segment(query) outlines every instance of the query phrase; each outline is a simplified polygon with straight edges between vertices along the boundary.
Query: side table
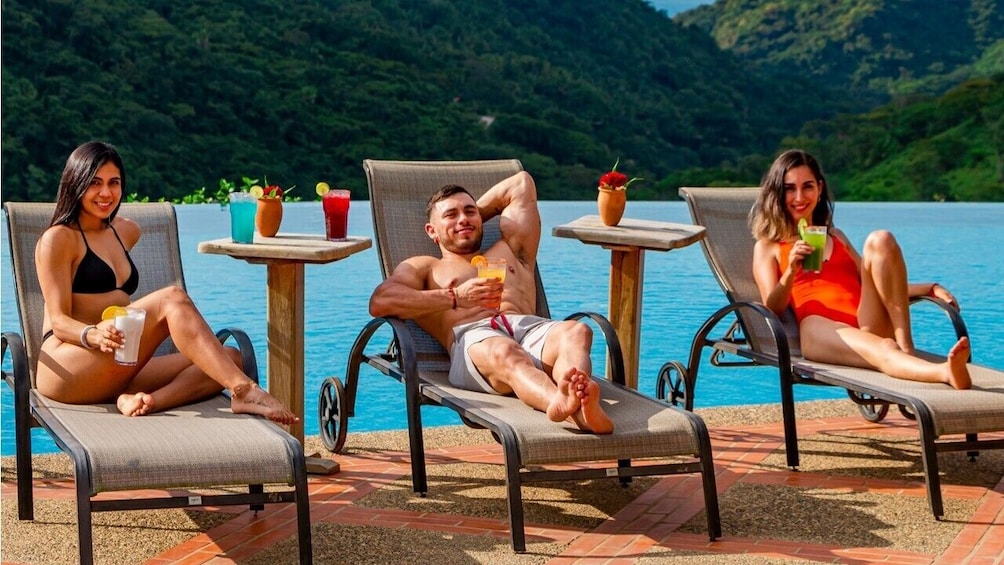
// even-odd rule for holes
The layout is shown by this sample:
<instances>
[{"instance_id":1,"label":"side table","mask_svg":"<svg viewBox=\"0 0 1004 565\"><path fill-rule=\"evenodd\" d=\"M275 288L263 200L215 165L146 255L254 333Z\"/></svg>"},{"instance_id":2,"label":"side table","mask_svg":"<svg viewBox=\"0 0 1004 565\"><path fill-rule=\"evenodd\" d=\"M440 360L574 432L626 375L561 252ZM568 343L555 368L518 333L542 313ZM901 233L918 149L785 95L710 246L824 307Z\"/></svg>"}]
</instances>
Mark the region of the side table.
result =
<instances>
[{"instance_id":1,"label":"side table","mask_svg":"<svg viewBox=\"0 0 1004 565\"><path fill-rule=\"evenodd\" d=\"M637 390L640 347L642 295L645 250L667 251L688 246L705 238L705 228L701 226L625 218L616 226L605 226L597 215L589 215L553 228L552 236L577 239L586 244L599 245L611 251L608 308L608 316L620 340L624 355L625 379L627 385Z\"/></svg>"}]
</instances>

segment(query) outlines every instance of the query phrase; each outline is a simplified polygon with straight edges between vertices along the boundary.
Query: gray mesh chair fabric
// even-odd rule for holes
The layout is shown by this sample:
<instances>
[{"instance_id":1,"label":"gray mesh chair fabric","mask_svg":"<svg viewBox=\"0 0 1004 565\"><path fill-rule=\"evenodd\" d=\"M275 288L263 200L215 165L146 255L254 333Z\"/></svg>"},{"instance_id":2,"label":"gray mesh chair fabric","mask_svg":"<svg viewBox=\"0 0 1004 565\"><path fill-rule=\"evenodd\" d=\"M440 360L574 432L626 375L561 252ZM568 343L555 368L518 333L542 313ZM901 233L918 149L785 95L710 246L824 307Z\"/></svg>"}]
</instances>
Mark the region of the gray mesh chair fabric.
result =
<instances>
[{"instance_id":1,"label":"gray mesh chair fabric","mask_svg":"<svg viewBox=\"0 0 1004 565\"><path fill-rule=\"evenodd\" d=\"M488 394L456 388L449 384L446 372L423 371L424 394L433 396L437 402L453 406L470 418L489 418L497 422L494 426L507 426L512 428L522 466L667 457L679 455L694 456L700 454L700 446L690 418L681 416L677 411L667 410L665 403L655 402L632 391L604 380L599 380L604 408L617 426L613 435L605 436L583 433L570 423L557 424L516 398Z\"/></svg>"},{"instance_id":2,"label":"gray mesh chair fabric","mask_svg":"<svg viewBox=\"0 0 1004 565\"><path fill-rule=\"evenodd\" d=\"M702 472L709 533L712 540L721 534L709 436L700 417L642 395L633 390L599 379L606 409L616 425L614 434L603 436L584 433L570 424L556 424L515 397L486 394L454 388L447 380L449 357L439 344L412 322L388 320L395 328L396 356L362 354L362 346L373 329L365 330L352 351L347 379L353 380L362 361L414 388L416 398L409 397L409 422L415 492L427 492L421 431L421 417L416 405L423 403L451 407L470 425L487 428L504 447L513 550L525 551L521 490L522 482L579 478L617 477L624 481L633 476ZM523 169L519 161L413 162L365 160L364 165L369 184L376 243L385 277L404 259L418 255L440 256L439 248L424 234L427 200L435 190L446 184L459 184L477 198L495 184ZM497 218L485 225L484 248L500 238ZM537 314L550 317L538 270L537 277ZM527 469L532 465L583 463L600 462L587 468ZM632 460L647 459L634 467Z\"/></svg>"},{"instance_id":3,"label":"gray mesh chair fabric","mask_svg":"<svg viewBox=\"0 0 1004 565\"><path fill-rule=\"evenodd\" d=\"M5 381L15 390L19 519L33 519L30 427L37 425L45 427L58 446L74 460L78 513L78 531L81 563L92 562L91 511L235 504L248 504L257 509L270 502L295 502L297 507L301 563L311 563L309 515L304 457L301 445L280 427L262 418L231 413L229 397L222 395L168 411L132 418L122 416L114 404L72 405L51 400L34 389L44 305L33 258L36 242L51 220L55 205L34 203L5 203L8 234L22 332L3 333L4 355L9 349L14 366L12 374L3 373ZM119 213L139 223L144 234L130 253L140 275L140 285L134 299L167 285L184 285L174 207L167 203L123 204ZM246 493L192 497L189 493L161 498L95 501L90 498L102 492L141 489L184 489L244 485ZM249 376L257 381L257 367L248 337L237 329L218 333L221 339L233 337L241 348ZM263 494L263 484L292 485L292 489ZM169 341L157 351L159 355L174 350Z\"/></svg>"},{"instance_id":4,"label":"gray mesh chair fabric","mask_svg":"<svg viewBox=\"0 0 1004 565\"><path fill-rule=\"evenodd\" d=\"M800 356L798 328L790 309L780 321L759 304L759 293L752 275L753 240L747 225L747 216L756 199L759 188L727 188L683 187L679 193L688 203L694 222L707 229L702 245L707 260L730 304L712 315L695 337L688 366L684 371L687 404L692 405L694 388L702 349L706 347L747 358L757 364L778 366L780 377L789 466L797 467L798 460L792 384L823 384L847 389L853 400L870 399L874 403L897 404L916 417L920 430L929 501L935 517L943 516L936 452L1004 448L1003 440L977 440L977 434L1004 431L1004 371L972 364L969 368L973 382L973 390L957 391L946 385L915 382L894 378L877 371L808 361ZM718 322L733 313L739 321L723 338L708 337ZM954 309L946 308L961 336L966 329ZM963 435L965 440L957 441L943 437ZM928 353L921 353L928 358L944 359Z\"/></svg>"}]
</instances>

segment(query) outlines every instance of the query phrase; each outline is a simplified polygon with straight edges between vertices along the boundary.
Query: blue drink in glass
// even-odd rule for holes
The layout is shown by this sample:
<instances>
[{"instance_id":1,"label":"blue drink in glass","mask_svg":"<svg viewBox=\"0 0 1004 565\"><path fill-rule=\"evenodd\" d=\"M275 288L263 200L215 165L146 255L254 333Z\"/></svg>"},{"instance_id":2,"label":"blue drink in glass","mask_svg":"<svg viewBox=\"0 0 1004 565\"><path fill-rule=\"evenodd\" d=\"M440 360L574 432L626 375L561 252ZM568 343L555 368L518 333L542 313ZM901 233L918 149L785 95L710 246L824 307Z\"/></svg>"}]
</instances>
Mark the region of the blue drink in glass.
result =
<instances>
[{"instance_id":1,"label":"blue drink in glass","mask_svg":"<svg viewBox=\"0 0 1004 565\"><path fill-rule=\"evenodd\" d=\"M230 203L229 203L231 223L231 236L234 243L253 243L253 238L255 227L255 218L257 206L256 198L247 193L241 192L230 193Z\"/></svg>"}]
</instances>

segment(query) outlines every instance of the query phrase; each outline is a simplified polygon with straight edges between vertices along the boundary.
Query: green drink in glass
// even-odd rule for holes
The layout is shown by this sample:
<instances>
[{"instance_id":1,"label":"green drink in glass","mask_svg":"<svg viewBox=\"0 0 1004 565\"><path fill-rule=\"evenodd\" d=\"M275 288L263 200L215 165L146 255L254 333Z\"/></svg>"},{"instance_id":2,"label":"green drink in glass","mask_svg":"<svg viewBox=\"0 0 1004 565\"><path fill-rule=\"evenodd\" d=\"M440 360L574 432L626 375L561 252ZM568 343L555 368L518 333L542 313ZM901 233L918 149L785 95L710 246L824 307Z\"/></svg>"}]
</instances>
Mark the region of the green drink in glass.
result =
<instances>
[{"instance_id":1,"label":"green drink in glass","mask_svg":"<svg viewBox=\"0 0 1004 565\"><path fill-rule=\"evenodd\" d=\"M801 233L801 238L814 247L813 252L806 257L803 262L803 269L812 272L821 272L823 261L823 254L825 249L827 233L827 226L805 226Z\"/></svg>"}]
</instances>

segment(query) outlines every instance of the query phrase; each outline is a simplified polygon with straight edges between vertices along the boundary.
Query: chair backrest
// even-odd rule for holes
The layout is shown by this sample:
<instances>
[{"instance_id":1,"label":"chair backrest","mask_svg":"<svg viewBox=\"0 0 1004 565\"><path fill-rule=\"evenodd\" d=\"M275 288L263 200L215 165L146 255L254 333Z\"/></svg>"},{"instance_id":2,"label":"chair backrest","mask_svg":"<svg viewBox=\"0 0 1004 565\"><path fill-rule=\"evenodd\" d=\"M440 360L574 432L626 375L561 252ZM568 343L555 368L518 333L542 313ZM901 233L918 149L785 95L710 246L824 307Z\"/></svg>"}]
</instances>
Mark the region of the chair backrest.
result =
<instances>
[{"instance_id":1,"label":"chair backrest","mask_svg":"<svg viewBox=\"0 0 1004 565\"><path fill-rule=\"evenodd\" d=\"M498 182L524 169L518 160L461 161L391 161L366 159L363 164L369 188L374 234L382 275L386 278L401 262L410 257L422 255L440 256L440 248L425 234L424 227L427 222L426 205L433 192L447 184L455 184L464 187L477 199ZM421 357L425 354L446 355L439 344L421 330L417 345ZM494 218L484 226L483 248L487 248L501 237L498 218ZM549 310L538 268L535 273L537 292L537 315L549 318ZM413 331L418 329L418 325L408 322Z\"/></svg>"},{"instance_id":2,"label":"chair backrest","mask_svg":"<svg viewBox=\"0 0 1004 565\"><path fill-rule=\"evenodd\" d=\"M755 242L749 229L747 219L760 191L759 187L724 188L720 187L681 187L679 193L688 204L693 222L706 228L706 234L701 243L708 264L730 303L743 302L760 302L760 295L753 276L753 252ZM744 334L755 351L770 351L774 349L772 335L761 317L739 312L739 318ZM792 355L800 355L797 323L790 309L782 317L783 326L786 331Z\"/></svg>"},{"instance_id":3,"label":"chair backrest","mask_svg":"<svg viewBox=\"0 0 1004 565\"><path fill-rule=\"evenodd\" d=\"M9 247L22 335L28 355L32 386L34 386L38 353L41 346L41 334L44 311L44 301L39 284L34 257L36 244L42 233L49 227L55 207L54 203L7 202L3 205L7 220ZM170 203L123 203L118 215L134 220L142 227L142 237L129 253L139 273L140 283L136 293L131 296L132 300L169 285L184 286L175 210ZM174 351L173 345L169 340L158 349L158 354Z\"/></svg>"}]
</instances>

